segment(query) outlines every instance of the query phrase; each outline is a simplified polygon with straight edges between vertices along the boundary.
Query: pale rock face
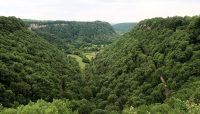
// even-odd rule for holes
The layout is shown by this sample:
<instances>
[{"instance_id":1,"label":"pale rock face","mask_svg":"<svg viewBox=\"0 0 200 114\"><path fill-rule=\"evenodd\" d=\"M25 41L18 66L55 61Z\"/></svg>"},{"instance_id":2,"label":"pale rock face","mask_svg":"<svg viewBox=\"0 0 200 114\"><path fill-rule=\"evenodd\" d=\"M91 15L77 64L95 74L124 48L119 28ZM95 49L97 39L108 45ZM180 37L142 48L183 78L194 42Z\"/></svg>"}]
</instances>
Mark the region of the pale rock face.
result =
<instances>
[{"instance_id":1,"label":"pale rock face","mask_svg":"<svg viewBox=\"0 0 200 114\"><path fill-rule=\"evenodd\" d=\"M44 25L34 24L30 24L30 25L29 29L33 29L42 28L46 27L48 25Z\"/></svg>"},{"instance_id":2,"label":"pale rock face","mask_svg":"<svg viewBox=\"0 0 200 114\"><path fill-rule=\"evenodd\" d=\"M45 25L35 24L30 24L29 29L33 29L44 28L48 26L49 25ZM63 26L68 24L55 24L52 26Z\"/></svg>"}]
</instances>

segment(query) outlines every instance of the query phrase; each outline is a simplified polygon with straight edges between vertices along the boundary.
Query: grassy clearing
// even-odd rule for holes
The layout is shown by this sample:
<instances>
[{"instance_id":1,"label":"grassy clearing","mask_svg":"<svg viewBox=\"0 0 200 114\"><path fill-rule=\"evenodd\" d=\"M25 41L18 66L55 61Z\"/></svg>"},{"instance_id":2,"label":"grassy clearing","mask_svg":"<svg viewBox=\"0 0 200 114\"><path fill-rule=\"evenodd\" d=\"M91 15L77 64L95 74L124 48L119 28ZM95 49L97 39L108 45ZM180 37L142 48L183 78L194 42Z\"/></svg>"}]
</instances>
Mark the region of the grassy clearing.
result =
<instances>
[{"instance_id":1,"label":"grassy clearing","mask_svg":"<svg viewBox=\"0 0 200 114\"><path fill-rule=\"evenodd\" d=\"M95 58L96 55L95 52L90 52L92 53L83 53L90 61Z\"/></svg>"},{"instance_id":2,"label":"grassy clearing","mask_svg":"<svg viewBox=\"0 0 200 114\"><path fill-rule=\"evenodd\" d=\"M76 60L79 64L81 71L84 71L85 67L87 63L85 63L83 62L83 58L77 55L71 54L67 55L70 56L76 59ZM95 51L91 52L86 52L82 53L83 55L83 56L87 57L91 62L93 58L94 60L96 56L96 54L98 52ZM101 51L101 50L100 49L100 51Z\"/></svg>"},{"instance_id":3,"label":"grassy clearing","mask_svg":"<svg viewBox=\"0 0 200 114\"><path fill-rule=\"evenodd\" d=\"M77 55L70 54L67 56L70 56L76 59L76 60L79 64L81 70L82 72L85 68L86 63L83 62L81 57L80 57Z\"/></svg>"}]
</instances>

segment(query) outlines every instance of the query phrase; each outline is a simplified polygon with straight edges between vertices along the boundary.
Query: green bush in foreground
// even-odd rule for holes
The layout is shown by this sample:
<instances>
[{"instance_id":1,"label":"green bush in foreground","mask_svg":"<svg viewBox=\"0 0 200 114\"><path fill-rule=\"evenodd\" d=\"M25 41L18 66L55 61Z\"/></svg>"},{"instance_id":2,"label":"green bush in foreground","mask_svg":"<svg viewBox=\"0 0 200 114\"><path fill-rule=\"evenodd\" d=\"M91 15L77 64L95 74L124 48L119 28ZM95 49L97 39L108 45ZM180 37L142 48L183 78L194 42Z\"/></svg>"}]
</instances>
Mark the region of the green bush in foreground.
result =
<instances>
[{"instance_id":1,"label":"green bush in foreground","mask_svg":"<svg viewBox=\"0 0 200 114\"><path fill-rule=\"evenodd\" d=\"M161 103L148 105L143 105L136 108L132 107L126 108L123 110L122 114L199 114L200 110L200 105L193 102L186 100L188 101L182 101L178 99L174 98L172 98L167 101L165 102L167 103L159 104Z\"/></svg>"},{"instance_id":2,"label":"green bush in foreground","mask_svg":"<svg viewBox=\"0 0 200 114\"><path fill-rule=\"evenodd\" d=\"M75 111L72 111L71 107L70 109L70 104L71 102L67 100L55 100L51 103L47 102L43 100L39 100L35 103L31 102L27 105L22 105L15 109L13 108L6 108L1 111L0 110L0 114L76 114L79 112Z\"/></svg>"},{"instance_id":3,"label":"green bush in foreground","mask_svg":"<svg viewBox=\"0 0 200 114\"><path fill-rule=\"evenodd\" d=\"M183 101L181 100L173 97L167 100L162 104L160 103L148 105L142 105L138 107L129 107L125 108L122 112L104 110L102 109L96 109L97 107L91 102L85 99L79 100L71 100L73 101L65 100L53 100L53 102L47 102L43 100L39 100L35 103L31 102L27 105L22 105L16 108L4 108L0 105L0 114L120 114L169 114L199 114L200 110L200 105L193 102L195 101L191 100Z\"/></svg>"},{"instance_id":4,"label":"green bush in foreground","mask_svg":"<svg viewBox=\"0 0 200 114\"><path fill-rule=\"evenodd\" d=\"M0 114L90 114L90 113L94 114L98 114L106 111L102 110L95 110L96 108L96 106L91 102L85 99L79 100L71 100L65 99L55 100L54 98L53 102L49 102L42 100L38 100L38 101L34 103L35 102L30 102L29 104L25 105L20 105L19 107L15 108L4 108L4 107L0 105ZM94 112L94 113L92 112L93 110Z\"/></svg>"}]
</instances>

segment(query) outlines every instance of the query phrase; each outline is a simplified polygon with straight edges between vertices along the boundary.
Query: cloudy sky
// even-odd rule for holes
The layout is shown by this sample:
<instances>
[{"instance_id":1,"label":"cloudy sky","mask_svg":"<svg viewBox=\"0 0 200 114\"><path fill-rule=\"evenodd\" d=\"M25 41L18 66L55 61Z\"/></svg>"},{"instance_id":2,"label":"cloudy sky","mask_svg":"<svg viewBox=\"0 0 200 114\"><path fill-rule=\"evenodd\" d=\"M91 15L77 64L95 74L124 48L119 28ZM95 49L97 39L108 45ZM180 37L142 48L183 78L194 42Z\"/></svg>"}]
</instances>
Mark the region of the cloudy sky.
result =
<instances>
[{"instance_id":1,"label":"cloudy sky","mask_svg":"<svg viewBox=\"0 0 200 114\"><path fill-rule=\"evenodd\" d=\"M137 22L144 19L149 18L156 17L179 16L183 16L187 15L189 16L196 15L200 15L200 0L0 0L0 16L15 16L20 18L29 19L52 20L65 20L88 21L93 21L98 20L107 21L112 23L125 22Z\"/></svg>"}]
</instances>

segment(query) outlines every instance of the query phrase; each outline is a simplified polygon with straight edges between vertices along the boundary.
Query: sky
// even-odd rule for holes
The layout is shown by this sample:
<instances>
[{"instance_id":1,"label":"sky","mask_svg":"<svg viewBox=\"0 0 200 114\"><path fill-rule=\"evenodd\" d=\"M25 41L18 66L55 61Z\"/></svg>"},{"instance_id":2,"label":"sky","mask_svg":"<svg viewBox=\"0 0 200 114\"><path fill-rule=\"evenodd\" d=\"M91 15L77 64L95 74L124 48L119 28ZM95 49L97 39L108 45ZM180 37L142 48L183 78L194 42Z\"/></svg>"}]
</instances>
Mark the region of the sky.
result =
<instances>
[{"instance_id":1,"label":"sky","mask_svg":"<svg viewBox=\"0 0 200 114\"><path fill-rule=\"evenodd\" d=\"M49 20L55 20L78 21L93 21L97 20L106 21L111 23L132 22L138 22L144 19L156 17L189 16L200 15L200 0L0 0L0 16L15 16L19 18L26 19Z\"/></svg>"}]
</instances>

